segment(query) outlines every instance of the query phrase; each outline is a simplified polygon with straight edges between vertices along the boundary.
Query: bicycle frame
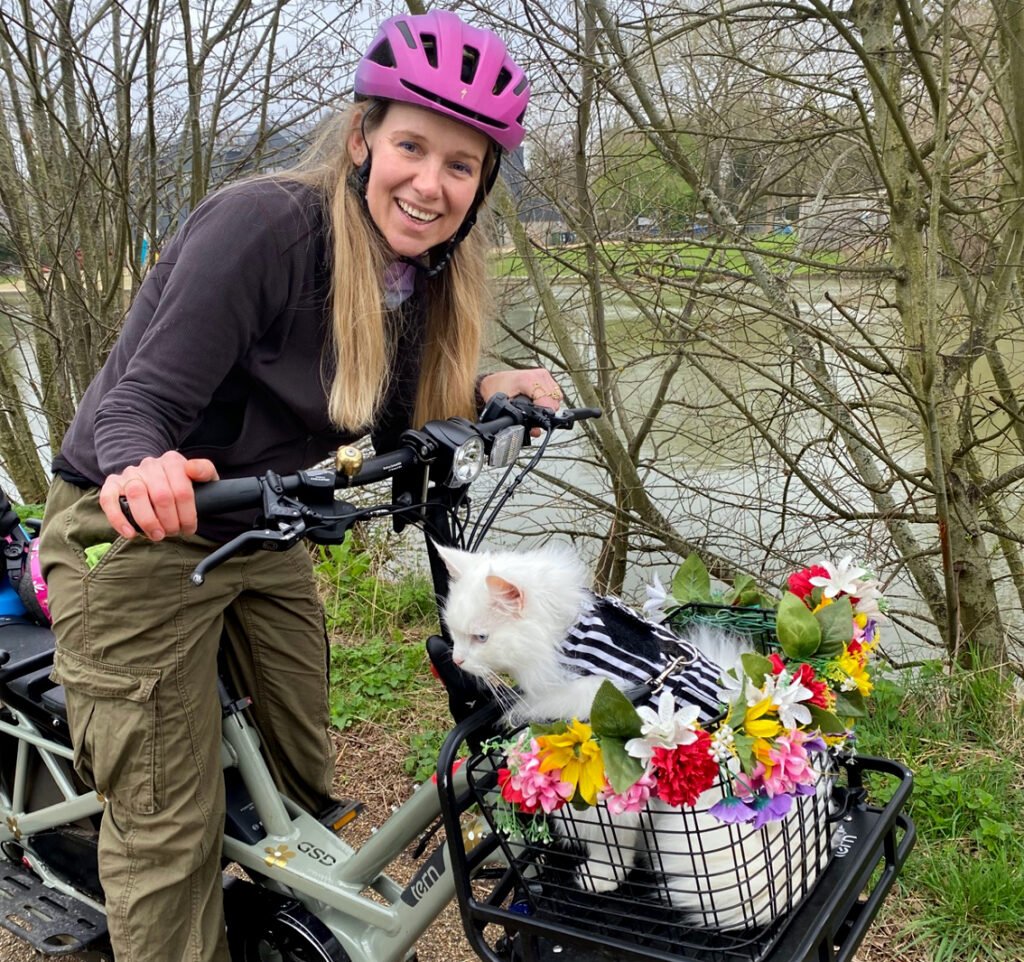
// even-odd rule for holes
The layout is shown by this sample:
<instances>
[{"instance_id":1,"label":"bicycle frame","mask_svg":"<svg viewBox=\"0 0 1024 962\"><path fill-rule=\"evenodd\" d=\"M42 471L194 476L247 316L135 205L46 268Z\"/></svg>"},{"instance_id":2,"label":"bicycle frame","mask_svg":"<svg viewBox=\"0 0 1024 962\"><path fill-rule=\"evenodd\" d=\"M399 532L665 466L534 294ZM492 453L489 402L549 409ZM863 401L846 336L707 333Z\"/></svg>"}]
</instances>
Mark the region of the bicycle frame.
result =
<instances>
[{"instance_id":1,"label":"bicycle frame","mask_svg":"<svg viewBox=\"0 0 1024 962\"><path fill-rule=\"evenodd\" d=\"M252 844L225 834L223 856L243 867L267 889L295 897L330 930L352 962L400 962L409 955L416 941L455 895L449 845L443 841L428 855L410 882L403 887L384 871L441 816L440 795L432 784L423 784L357 849L278 793L261 752L258 734L241 712L229 712L223 720L222 759L226 768L236 768L253 804L253 812L266 835ZM79 792L69 773L73 750L48 736L20 710L7 706L17 724L0 721L0 734L16 738L18 747L11 795L0 790L4 819L0 823L0 844L13 842L24 846L32 867L47 885L101 912L104 907L54 874L31 849L31 836L100 814L105 801L93 791ZM27 790L34 752L64 799L36 811L28 811ZM466 788L464 778L457 776L451 790L461 794ZM368 889L379 895L377 900L363 893Z\"/></svg>"}]
</instances>

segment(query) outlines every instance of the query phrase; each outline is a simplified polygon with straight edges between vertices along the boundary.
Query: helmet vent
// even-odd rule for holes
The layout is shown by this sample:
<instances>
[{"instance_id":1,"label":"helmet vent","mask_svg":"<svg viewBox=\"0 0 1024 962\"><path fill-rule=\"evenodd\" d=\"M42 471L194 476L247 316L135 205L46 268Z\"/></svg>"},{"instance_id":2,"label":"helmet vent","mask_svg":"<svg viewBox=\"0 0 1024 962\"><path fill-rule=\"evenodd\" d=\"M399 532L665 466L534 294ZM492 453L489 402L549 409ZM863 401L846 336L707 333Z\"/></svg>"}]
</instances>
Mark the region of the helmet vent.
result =
<instances>
[{"instance_id":1,"label":"helmet vent","mask_svg":"<svg viewBox=\"0 0 1024 962\"><path fill-rule=\"evenodd\" d=\"M521 95L528 87L528 80L525 75L524 75L517 86L515 87L513 92L517 96Z\"/></svg>"},{"instance_id":2,"label":"helmet vent","mask_svg":"<svg viewBox=\"0 0 1024 962\"><path fill-rule=\"evenodd\" d=\"M479 51L472 47L464 45L461 72L461 82L471 84L475 77L479 61Z\"/></svg>"},{"instance_id":3,"label":"helmet vent","mask_svg":"<svg viewBox=\"0 0 1024 962\"><path fill-rule=\"evenodd\" d=\"M368 59L384 67L393 68L397 65L394 58L393 50L389 41L384 40L371 51L368 55Z\"/></svg>"},{"instance_id":4,"label":"helmet vent","mask_svg":"<svg viewBox=\"0 0 1024 962\"><path fill-rule=\"evenodd\" d=\"M416 41L408 24L403 20L398 20L395 24L395 26L401 34L407 45L411 49L416 49Z\"/></svg>"},{"instance_id":5,"label":"helmet vent","mask_svg":"<svg viewBox=\"0 0 1024 962\"><path fill-rule=\"evenodd\" d=\"M437 104L454 114L458 114L495 130L508 130L508 124L473 110L469 109L462 105L440 96L422 87L402 79L401 84L407 89L421 97Z\"/></svg>"},{"instance_id":6,"label":"helmet vent","mask_svg":"<svg viewBox=\"0 0 1024 962\"><path fill-rule=\"evenodd\" d=\"M504 90L512 79L512 75L506 68L502 67L495 82L492 92L495 95L500 95Z\"/></svg>"},{"instance_id":7,"label":"helmet vent","mask_svg":"<svg viewBox=\"0 0 1024 962\"><path fill-rule=\"evenodd\" d=\"M438 68L438 55L436 37L431 34L422 34L421 39L423 50L427 60L431 67Z\"/></svg>"}]
</instances>

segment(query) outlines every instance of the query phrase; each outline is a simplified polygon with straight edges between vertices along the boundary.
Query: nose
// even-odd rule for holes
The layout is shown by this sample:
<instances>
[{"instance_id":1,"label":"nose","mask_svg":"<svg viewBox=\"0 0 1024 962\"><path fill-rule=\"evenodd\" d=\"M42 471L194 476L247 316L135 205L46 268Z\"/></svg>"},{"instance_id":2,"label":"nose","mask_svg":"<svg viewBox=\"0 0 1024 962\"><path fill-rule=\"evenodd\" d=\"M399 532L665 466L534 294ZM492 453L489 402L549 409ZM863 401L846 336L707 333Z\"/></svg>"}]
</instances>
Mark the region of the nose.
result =
<instances>
[{"instance_id":1,"label":"nose","mask_svg":"<svg viewBox=\"0 0 1024 962\"><path fill-rule=\"evenodd\" d=\"M460 655L453 655L452 659L455 665L461 667L465 660L464 656Z\"/></svg>"},{"instance_id":2,"label":"nose","mask_svg":"<svg viewBox=\"0 0 1024 962\"><path fill-rule=\"evenodd\" d=\"M441 192L441 171L440 164L431 160L418 165L413 184L414 188L422 197L432 199L438 197Z\"/></svg>"}]
</instances>

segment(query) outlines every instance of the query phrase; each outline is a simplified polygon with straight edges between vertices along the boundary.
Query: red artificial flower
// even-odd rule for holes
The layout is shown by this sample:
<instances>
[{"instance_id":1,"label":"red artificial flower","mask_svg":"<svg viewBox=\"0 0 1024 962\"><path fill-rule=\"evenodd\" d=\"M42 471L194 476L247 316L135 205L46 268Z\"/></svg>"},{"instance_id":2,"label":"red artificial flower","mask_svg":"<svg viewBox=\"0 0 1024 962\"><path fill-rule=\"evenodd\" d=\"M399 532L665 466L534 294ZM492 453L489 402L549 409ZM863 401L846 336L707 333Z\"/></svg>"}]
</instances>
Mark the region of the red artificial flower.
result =
<instances>
[{"instance_id":1,"label":"red artificial flower","mask_svg":"<svg viewBox=\"0 0 1024 962\"><path fill-rule=\"evenodd\" d=\"M518 806L525 814L532 814L536 809L536 805L530 805L526 800L523 792L516 785L510 769L506 768L499 768L498 775L498 782L501 789L501 796L505 801Z\"/></svg>"},{"instance_id":2,"label":"red artificial flower","mask_svg":"<svg viewBox=\"0 0 1024 962\"><path fill-rule=\"evenodd\" d=\"M824 567L816 565L794 573L789 576L787 584L790 591L802 599L806 599L814 590L814 586L809 582L812 577L830 577L828 571Z\"/></svg>"},{"instance_id":3,"label":"red artificial flower","mask_svg":"<svg viewBox=\"0 0 1024 962\"><path fill-rule=\"evenodd\" d=\"M808 703L826 710L831 710L831 695L827 682L816 679L814 669L808 664L804 663L800 665L794 676L795 680L813 693L811 699L806 699Z\"/></svg>"},{"instance_id":4,"label":"red artificial flower","mask_svg":"<svg viewBox=\"0 0 1024 962\"><path fill-rule=\"evenodd\" d=\"M701 794L713 785L719 773L719 763L710 755L711 737L708 732L701 730L696 733L696 738L693 742L670 749L655 747L652 753L652 766L657 784L655 794L671 806L694 805Z\"/></svg>"},{"instance_id":5,"label":"red artificial flower","mask_svg":"<svg viewBox=\"0 0 1024 962\"><path fill-rule=\"evenodd\" d=\"M776 653L773 652L769 657L772 665L772 675L778 675L786 668L784 659Z\"/></svg>"},{"instance_id":6,"label":"red artificial flower","mask_svg":"<svg viewBox=\"0 0 1024 962\"><path fill-rule=\"evenodd\" d=\"M861 652L862 648L861 643L855 640L851 640L851 641L847 643L847 649L849 653L853 654L857 654Z\"/></svg>"}]
</instances>

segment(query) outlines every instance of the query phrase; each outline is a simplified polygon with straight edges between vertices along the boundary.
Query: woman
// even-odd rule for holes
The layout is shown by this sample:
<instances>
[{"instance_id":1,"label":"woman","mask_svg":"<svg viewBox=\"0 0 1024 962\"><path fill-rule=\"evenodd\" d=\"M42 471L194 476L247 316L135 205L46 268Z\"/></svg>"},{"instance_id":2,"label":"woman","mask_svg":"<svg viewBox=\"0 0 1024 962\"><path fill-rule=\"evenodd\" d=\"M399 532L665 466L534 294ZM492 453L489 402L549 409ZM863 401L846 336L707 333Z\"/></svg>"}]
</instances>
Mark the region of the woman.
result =
<instances>
[{"instance_id":1,"label":"woman","mask_svg":"<svg viewBox=\"0 0 1024 962\"><path fill-rule=\"evenodd\" d=\"M225 634L232 671L249 696L283 791L313 813L328 808L333 761L327 736L326 639L307 552L259 553L217 567L199 590L188 585L188 573L213 545L251 525L251 517L197 520L191 484L215 478L297 470L367 433L386 449L408 425L456 414L470 415L492 393L525 394L554 407L562 395L546 370L498 372L477 379L484 273L483 240L471 230L503 153L519 145L529 85L496 36L437 11L386 20L357 70L355 107L298 170L252 180L212 195L193 212L146 279L108 361L86 394L56 461L41 545L58 642L54 677L65 686L79 774L107 798L98 846L110 931L118 962L226 959L219 872L225 793L219 755L220 707L216 690L218 643ZM138 536L119 506L123 496L143 536Z\"/></svg>"}]
</instances>

